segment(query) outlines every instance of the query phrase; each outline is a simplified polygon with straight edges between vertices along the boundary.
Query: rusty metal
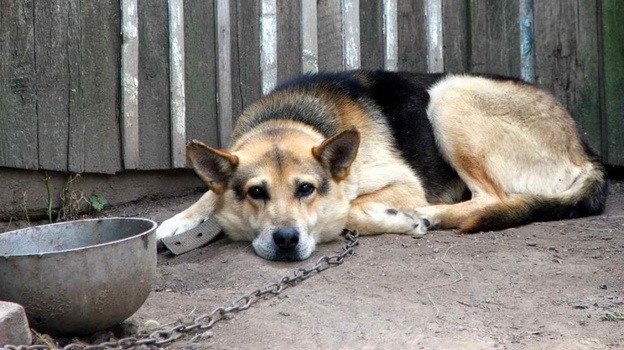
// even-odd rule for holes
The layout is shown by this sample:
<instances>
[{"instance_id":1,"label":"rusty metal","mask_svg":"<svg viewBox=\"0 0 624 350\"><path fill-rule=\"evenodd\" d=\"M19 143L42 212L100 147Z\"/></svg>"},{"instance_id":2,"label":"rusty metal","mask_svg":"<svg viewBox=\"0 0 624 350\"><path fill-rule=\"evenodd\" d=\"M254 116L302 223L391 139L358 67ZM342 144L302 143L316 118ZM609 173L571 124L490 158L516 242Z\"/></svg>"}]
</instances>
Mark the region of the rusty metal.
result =
<instances>
[{"instance_id":1,"label":"rusty metal","mask_svg":"<svg viewBox=\"0 0 624 350\"><path fill-rule=\"evenodd\" d=\"M15 302L24 306L31 327L45 333L59 336L86 334L105 329L120 323L134 313L145 301L151 290L156 267L156 240L155 233L156 223L150 220L133 218L101 218L44 225L0 234L0 299Z\"/></svg>"},{"instance_id":2,"label":"rusty metal","mask_svg":"<svg viewBox=\"0 0 624 350\"><path fill-rule=\"evenodd\" d=\"M216 308L210 313L201 315L195 318L192 323L179 324L166 329L156 330L146 337L139 340L133 337L120 339L115 342L108 342L95 345L69 344L62 350L93 350L130 349L142 345L162 346L167 345L186 334L198 330L208 330L232 313L245 310L266 295L273 296L278 295L286 289L295 285L329 268L337 266L343 263L345 258L354 254L354 247L359 244L359 235L357 231L345 229L343 233L347 242L340 254L320 257L310 269L299 268L291 275L284 276L275 283L271 283L263 288L255 290L238 298L228 306ZM37 349L48 350L59 350L39 346L18 346L8 345L0 350L33 350Z\"/></svg>"}]
</instances>

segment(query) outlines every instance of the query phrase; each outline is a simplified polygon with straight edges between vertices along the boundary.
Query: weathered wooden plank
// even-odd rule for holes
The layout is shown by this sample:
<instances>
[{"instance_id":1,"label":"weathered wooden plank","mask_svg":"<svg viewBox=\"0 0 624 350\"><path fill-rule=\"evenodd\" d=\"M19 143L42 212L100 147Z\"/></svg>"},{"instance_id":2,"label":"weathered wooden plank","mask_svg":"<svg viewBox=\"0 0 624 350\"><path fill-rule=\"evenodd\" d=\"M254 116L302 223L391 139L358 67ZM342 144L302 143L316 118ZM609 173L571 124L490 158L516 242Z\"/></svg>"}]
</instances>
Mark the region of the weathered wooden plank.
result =
<instances>
[{"instance_id":1,"label":"weathered wooden plank","mask_svg":"<svg viewBox=\"0 0 624 350\"><path fill-rule=\"evenodd\" d=\"M319 68L318 63L318 47L317 0L301 0L301 59L302 71L303 73L312 72L317 72Z\"/></svg>"},{"instance_id":2,"label":"weathered wooden plank","mask_svg":"<svg viewBox=\"0 0 624 350\"><path fill-rule=\"evenodd\" d=\"M0 1L0 12L2 16L0 24L0 166L30 169L37 169L38 163L37 138L36 87L34 29L33 19L34 15L33 1L24 0L22 1Z\"/></svg>"},{"instance_id":3,"label":"weathered wooden plank","mask_svg":"<svg viewBox=\"0 0 624 350\"><path fill-rule=\"evenodd\" d=\"M276 0L261 0L260 27L260 65L261 77L262 93L267 94L274 89L277 82L277 15Z\"/></svg>"},{"instance_id":4,"label":"weathered wooden plank","mask_svg":"<svg viewBox=\"0 0 624 350\"><path fill-rule=\"evenodd\" d=\"M183 4L183 0L168 0L170 51L169 57L170 61L170 75L171 141L171 162L174 169L187 166L186 151L186 112L185 89L185 68L184 17Z\"/></svg>"},{"instance_id":5,"label":"weathered wooden plank","mask_svg":"<svg viewBox=\"0 0 624 350\"><path fill-rule=\"evenodd\" d=\"M139 17L137 0L121 0L122 20L121 77L121 119L122 141L122 152L124 169L139 169L139 163L139 57Z\"/></svg>"},{"instance_id":6,"label":"weathered wooden plank","mask_svg":"<svg viewBox=\"0 0 624 350\"><path fill-rule=\"evenodd\" d=\"M521 78L525 81L532 83L535 83L535 63L534 40L534 4L533 0L520 0L520 13L519 26L521 47L520 50Z\"/></svg>"},{"instance_id":7,"label":"weathered wooden plank","mask_svg":"<svg viewBox=\"0 0 624 350\"><path fill-rule=\"evenodd\" d=\"M470 41L469 10L468 4L466 0L446 0L442 2L443 20L443 25L444 61L445 71L450 72L465 72L469 71Z\"/></svg>"},{"instance_id":8,"label":"weathered wooden plank","mask_svg":"<svg viewBox=\"0 0 624 350\"><path fill-rule=\"evenodd\" d=\"M170 113L169 56L168 6L166 1L138 1L139 46L139 55L138 72L139 84L138 103L140 115L139 122L139 168L144 170L159 169L166 169L171 167L171 130Z\"/></svg>"},{"instance_id":9,"label":"weathered wooden plank","mask_svg":"<svg viewBox=\"0 0 624 350\"><path fill-rule=\"evenodd\" d=\"M398 69L415 72L427 72L427 45L426 38L427 38L424 0L398 0L398 44L399 48L398 57Z\"/></svg>"},{"instance_id":10,"label":"weathered wooden plank","mask_svg":"<svg viewBox=\"0 0 624 350\"><path fill-rule=\"evenodd\" d=\"M233 119L237 118L242 110L262 96L260 66L260 1L255 1L249 2L245 0L231 0L232 7L230 7L232 52L232 80L233 102L232 115Z\"/></svg>"},{"instance_id":11,"label":"weathered wooden plank","mask_svg":"<svg viewBox=\"0 0 624 350\"><path fill-rule=\"evenodd\" d=\"M67 33L68 27L69 3L63 0L35 1L35 49L37 80L36 88L37 94L37 113L39 169L66 171L68 166L68 145L69 119L68 108L70 88L67 51L68 39Z\"/></svg>"},{"instance_id":12,"label":"weathered wooden plank","mask_svg":"<svg viewBox=\"0 0 624 350\"><path fill-rule=\"evenodd\" d=\"M228 146L235 116L233 113L233 97L232 62L231 45L232 41L231 34L232 22L236 23L236 21L232 21L231 10L231 4L226 0L218 0L216 4L217 49L218 101L218 112L219 144L223 148ZM241 72L237 68L237 73Z\"/></svg>"},{"instance_id":13,"label":"weathered wooden plank","mask_svg":"<svg viewBox=\"0 0 624 350\"><path fill-rule=\"evenodd\" d=\"M385 51L384 42L384 2L372 0L364 0L360 2L360 31L361 37L360 41L361 45L361 64L362 68L375 69L380 69L384 68L384 55Z\"/></svg>"},{"instance_id":14,"label":"weathered wooden plank","mask_svg":"<svg viewBox=\"0 0 624 350\"><path fill-rule=\"evenodd\" d=\"M397 71L398 59L398 17L397 0L383 0L383 30L384 38L383 36L384 46L384 69L393 71Z\"/></svg>"},{"instance_id":15,"label":"weathered wooden plank","mask_svg":"<svg viewBox=\"0 0 624 350\"><path fill-rule=\"evenodd\" d=\"M536 83L552 92L572 114L576 121L580 132L592 148L599 151L601 143L600 126L599 86L598 65L597 28L597 14L596 3L591 0L569 0L553 2L546 0L535 0L535 41Z\"/></svg>"},{"instance_id":16,"label":"weathered wooden plank","mask_svg":"<svg viewBox=\"0 0 624 350\"><path fill-rule=\"evenodd\" d=\"M360 24L360 12L359 8L360 4L360 0L342 0L343 44L343 67L348 70L360 68L361 64Z\"/></svg>"},{"instance_id":17,"label":"weathered wooden plank","mask_svg":"<svg viewBox=\"0 0 624 350\"><path fill-rule=\"evenodd\" d=\"M427 33L427 71L431 73L438 73L444 71L443 40L443 26L442 5L441 0L425 0L426 21Z\"/></svg>"},{"instance_id":18,"label":"weathered wooden plank","mask_svg":"<svg viewBox=\"0 0 624 350\"><path fill-rule=\"evenodd\" d=\"M343 51L343 37L341 5L341 0L318 0L317 6L318 12L317 30L318 36L318 66L320 71L339 71L344 70Z\"/></svg>"},{"instance_id":19,"label":"weathered wooden plank","mask_svg":"<svg viewBox=\"0 0 624 350\"><path fill-rule=\"evenodd\" d=\"M621 166L624 165L624 98L622 98L622 93L624 86L624 3L618 0L604 0L602 3L603 44L604 76L604 112L607 143L607 157L604 158L608 164Z\"/></svg>"},{"instance_id":20,"label":"weathered wooden plank","mask_svg":"<svg viewBox=\"0 0 624 350\"><path fill-rule=\"evenodd\" d=\"M471 19L471 71L515 76L520 77L520 44L518 19L519 15L519 0L509 0L505 1L493 0L470 0Z\"/></svg>"},{"instance_id":21,"label":"weathered wooden plank","mask_svg":"<svg viewBox=\"0 0 624 350\"><path fill-rule=\"evenodd\" d=\"M186 84L186 132L187 140L198 139L212 146L219 147L217 97L217 74L215 6L213 1L193 0L186 0L184 4L185 42L186 51L185 58ZM219 97L224 98L231 88L229 81L226 89ZM228 106L231 108L231 98ZM227 43L229 49L229 37ZM229 64L229 57L226 62Z\"/></svg>"},{"instance_id":22,"label":"weathered wooden plank","mask_svg":"<svg viewBox=\"0 0 624 350\"><path fill-rule=\"evenodd\" d=\"M82 121L82 128L74 131L81 134L73 137L84 138L84 163L83 170L87 172L106 173L114 173L122 169L119 115L120 67L120 49L121 45L120 30L121 26L119 1L114 0L81 2L80 7L81 38L80 45L81 50L80 69L80 110Z\"/></svg>"},{"instance_id":23,"label":"weathered wooden plank","mask_svg":"<svg viewBox=\"0 0 624 350\"><path fill-rule=\"evenodd\" d=\"M84 131L86 127L82 111L81 101L82 91L80 86L81 72L81 47L80 43L82 39L81 30L81 17L80 0L68 0L68 13L67 44L68 72L69 72L69 98L68 109L69 125L68 170L71 172L80 173L84 172L85 158L84 146L85 140L85 135Z\"/></svg>"},{"instance_id":24,"label":"weathered wooden plank","mask_svg":"<svg viewBox=\"0 0 624 350\"><path fill-rule=\"evenodd\" d=\"M301 21L303 14L301 11L302 7L301 1L283 0L277 0L277 85L302 73L302 61L301 57L302 47L302 40Z\"/></svg>"}]
</instances>

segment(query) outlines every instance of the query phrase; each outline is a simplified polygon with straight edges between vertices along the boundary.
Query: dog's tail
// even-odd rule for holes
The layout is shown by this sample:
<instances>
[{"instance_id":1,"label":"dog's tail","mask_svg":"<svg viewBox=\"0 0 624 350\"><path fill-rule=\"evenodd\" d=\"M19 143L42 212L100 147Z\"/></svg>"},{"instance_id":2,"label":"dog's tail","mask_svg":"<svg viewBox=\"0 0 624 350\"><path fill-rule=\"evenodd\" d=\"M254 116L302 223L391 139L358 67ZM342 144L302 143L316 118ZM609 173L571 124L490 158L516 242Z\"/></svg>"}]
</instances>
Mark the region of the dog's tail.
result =
<instances>
[{"instance_id":1,"label":"dog's tail","mask_svg":"<svg viewBox=\"0 0 624 350\"><path fill-rule=\"evenodd\" d=\"M581 217L600 214L604 210L608 189L608 183L604 168L597 158L592 156L592 158L579 177L569 189L561 193L552 195L512 194L502 201L483 208L461 224L459 228L461 232L474 232L500 230L539 221L549 221Z\"/></svg>"}]
</instances>

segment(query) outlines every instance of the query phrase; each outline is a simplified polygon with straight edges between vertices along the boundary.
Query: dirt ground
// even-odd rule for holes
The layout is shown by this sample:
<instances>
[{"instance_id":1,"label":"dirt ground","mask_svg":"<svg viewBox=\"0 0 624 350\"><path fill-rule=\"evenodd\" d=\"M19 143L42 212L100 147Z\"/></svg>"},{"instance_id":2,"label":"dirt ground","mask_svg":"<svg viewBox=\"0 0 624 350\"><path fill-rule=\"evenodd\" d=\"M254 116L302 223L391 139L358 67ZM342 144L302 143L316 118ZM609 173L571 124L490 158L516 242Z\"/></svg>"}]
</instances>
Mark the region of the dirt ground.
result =
<instances>
[{"instance_id":1,"label":"dirt ground","mask_svg":"<svg viewBox=\"0 0 624 350\"><path fill-rule=\"evenodd\" d=\"M385 235L362 237L355 253L341 265L323 272L285 291L279 296L264 299L199 336L189 336L169 345L170 349L506 349L607 349L624 348L624 321L604 320L605 315L623 315L624 306L624 182L612 182L607 209L602 216L556 222L540 223L502 231L462 236L452 231L433 231L421 239L397 235ZM312 266L319 256L340 252L343 241L320 245L311 259L301 262L271 262L257 257L248 243L234 242L221 238L207 246L177 257L161 251L158 256L158 274L153 293L132 319L137 325L164 324L210 312L217 307L228 305L240 296L274 282L298 268ZM148 218L161 222L193 203L201 194L195 193L181 197L157 200L148 199L106 210L100 216L135 216ZM16 223L3 223L2 231L16 228Z\"/></svg>"}]
</instances>

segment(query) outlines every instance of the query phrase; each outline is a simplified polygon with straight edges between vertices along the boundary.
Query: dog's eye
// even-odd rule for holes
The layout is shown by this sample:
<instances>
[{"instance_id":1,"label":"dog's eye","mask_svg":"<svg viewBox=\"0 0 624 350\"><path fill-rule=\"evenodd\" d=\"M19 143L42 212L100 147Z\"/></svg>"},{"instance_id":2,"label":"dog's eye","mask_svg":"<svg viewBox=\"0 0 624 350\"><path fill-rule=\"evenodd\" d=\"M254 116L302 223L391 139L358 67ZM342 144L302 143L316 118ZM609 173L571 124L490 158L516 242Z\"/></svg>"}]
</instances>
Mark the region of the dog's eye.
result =
<instances>
[{"instance_id":1,"label":"dog's eye","mask_svg":"<svg viewBox=\"0 0 624 350\"><path fill-rule=\"evenodd\" d=\"M315 189L315 188L312 184L308 183L302 183L304 184L300 184L298 188L297 187L296 197L300 198L303 197L307 196L313 193Z\"/></svg>"},{"instance_id":2,"label":"dog's eye","mask_svg":"<svg viewBox=\"0 0 624 350\"><path fill-rule=\"evenodd\" d=\"M263 187L258 186L254 186L249 189L247 193L250 198L261 200L268 199L268 195Z\"/></svg>"}]
</instances>

